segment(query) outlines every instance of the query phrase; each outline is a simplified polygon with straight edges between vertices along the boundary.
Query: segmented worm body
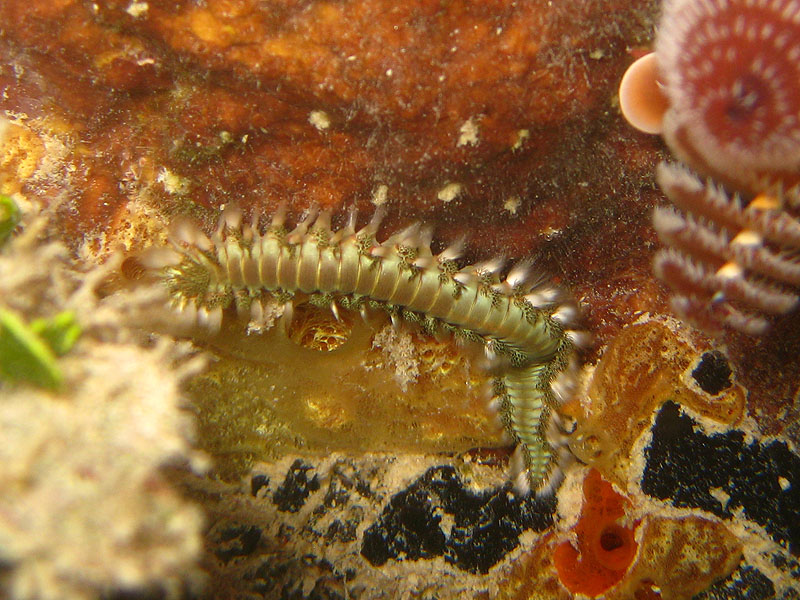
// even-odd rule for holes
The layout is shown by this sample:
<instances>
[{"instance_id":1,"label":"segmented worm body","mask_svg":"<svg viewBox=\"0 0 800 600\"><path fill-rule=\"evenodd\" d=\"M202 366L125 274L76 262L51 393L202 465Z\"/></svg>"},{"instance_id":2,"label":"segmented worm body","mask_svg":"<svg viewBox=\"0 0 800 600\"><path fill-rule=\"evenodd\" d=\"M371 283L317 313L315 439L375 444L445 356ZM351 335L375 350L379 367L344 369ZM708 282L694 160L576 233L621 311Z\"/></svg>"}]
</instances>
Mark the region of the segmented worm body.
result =
<instances>
[{"instance_id":1,"label":"segmented worm body","mask_svg":"<svg viewBox=\"0 0 800 600\"><path fill-rule=\"evenodd\" d=\"M354 212L345 228L332 232L328 213L308 217L290 231L285 225L285 211L280 209L266 228L256 221L244 225L238 209L224 212L218 228L210 238L188 222L174 226L170 241L177 252L158 258L160 273L169 288L175 307L213 329L220 327L224 309L232 308L253 326L260 326L268 303L285 303L284 318L290 318L293 303L301 298L320 306L329 306L336 316L340 309L365 311L376 307L386 311L395 322L403 320L418 324L426 333L447 332L483 345L499 375L495 378L493 402L516 448L512 463L517 489L544 492L557 484L559 460L568 454L554 411L571 388L574 344L582 335L571 327L576 312L573 306L560 301L561 294L550 285L526 283L526 267L514 267L503 281L499 275L501 260L461 268L457 267L458 247L450 247L434 257L430 248L431 232L416 224L378 244L376 236L382 213L376 213L368 225L356 232Z\"/></svg>"}]
</instances>

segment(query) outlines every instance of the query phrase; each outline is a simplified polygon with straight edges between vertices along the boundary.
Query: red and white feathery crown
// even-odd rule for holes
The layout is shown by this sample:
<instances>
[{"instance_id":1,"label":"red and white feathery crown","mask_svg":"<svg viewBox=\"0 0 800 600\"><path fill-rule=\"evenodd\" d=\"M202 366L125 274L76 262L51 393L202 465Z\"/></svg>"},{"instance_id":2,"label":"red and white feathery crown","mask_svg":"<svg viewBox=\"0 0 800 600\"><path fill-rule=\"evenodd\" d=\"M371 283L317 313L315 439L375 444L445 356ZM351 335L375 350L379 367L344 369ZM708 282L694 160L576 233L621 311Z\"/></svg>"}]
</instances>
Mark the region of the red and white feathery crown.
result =
<instances>
[{"instance_id":1,"label":"red and white feathery crown","mask_svg":"<svg viewBox=\"0 0 800 600\"><path fill-rule=\"evenodd\" d=\"M713 333L729 327L753 334L763 333L769 327L769 316L787 313L798 305L800 230L800 85L800 0L665 0L654 52L634 63L624 77L619 91L622 114L636 127L649 133L661 133L674 154L687 165L660 164L656 179L675 207L655 209L653 223L666 248L655 255L654 272L673 289L671 301L674 310L687 320Z\"/></svg>"}]
</instances>

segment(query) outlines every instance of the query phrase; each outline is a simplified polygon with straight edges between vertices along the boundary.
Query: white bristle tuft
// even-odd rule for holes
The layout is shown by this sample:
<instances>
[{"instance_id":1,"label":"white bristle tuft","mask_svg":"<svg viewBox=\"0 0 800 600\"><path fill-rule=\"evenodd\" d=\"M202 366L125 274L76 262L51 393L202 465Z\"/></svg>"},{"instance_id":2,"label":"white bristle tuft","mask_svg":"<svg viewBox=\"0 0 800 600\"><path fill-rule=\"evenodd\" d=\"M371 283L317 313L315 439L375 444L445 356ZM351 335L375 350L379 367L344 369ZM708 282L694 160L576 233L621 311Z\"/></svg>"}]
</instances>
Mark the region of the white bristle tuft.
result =
<instances>
[{"instance_id":1,"label":"white bristle tuft","mask_svg":"<svg viewBox=\"0 0 800 600\"><path fill-rule=\"evenodd\" d=\"M417 248L420 242L419 236L420 234L420 222L415 222L410 225L396 234L397 243L407 246Z\"/></svg>"},{"instance_id":2,"label":"white bristle tuft","mask_svg":"<svg viewBox=\"0 0 800 600\"><path fill-rule=\"evenodd\" d=\"M170 266L178 265L182 259L182 255L176 251L170 248L153 246L145 250L135 257L137 262L147 269L158 270Z\"/></svg>"},{"instance_id":3,"label":"white bristle tuft","mask_svg":"<svg viewBox=\"0 0 800 600\"><path fill-rule=\"evenodd\" d=\"M465 245L465 238L461 237L447 247L440 253L436 257L439 262L444 262L458 259L463 253Z\"/></svg>"},{"instance_id":4,"label":"white bristle tuft","mask_svg":"<svg viewBox=\"0 0 800 600\"><path fill-rule=\"evenodd\" d=\"M315 230L321 230L326 232L330 232L331 224L331 216L330 211L324 210L319 213L316 218L312 227L311 228Z\"/></svg>"},{"instance_id":5,"label":"white bristle tuft","mask_svg":"<svg viewBox=\"0 0 800 600\"><path fill-rule=\"evenodd\" d=\"M311 223L312 223L317 215L317 209L313 207L308 209L303 219L298 223L293 231L288 234L287 239L288 243L293 244L299 244L304 242L306 235Z\"/></svg>"},{"instance_id":6,"label":"white bristle tuft","mask_svg":"<svg viewBox=\"0 0 800 600\"><path fill-rule=\"evenodd\" d=\"M433 228L429 226L421 226L418 235L418 249L423 257L433 257L430 247L433 239Z\"/></svg>"},{"instance_id":7,"label":"white bristle tuft","mask_svg":"<svg viewBox=\"0 0 800 600\"><path fill-rule=\"evenodd\" d=\"M370 221L367 225L357 232L357 236L367 235L374 236L376 235L379 229L381 222L385 218L386 212L384 208L378 207L373 214Z\"/></svg>"},{"instance_id":8,"label":"white bristle tuft","mask_svg":"<svg viewBox=\"0 0 800 600\"><path fill-rule=\"evenodd\" d=\"M251 303L250 308L250 315L249 319L250 323L257 326L263 323L264 315L264 311L263 306L261 302L256 300Z\"/></svg>"},{"instance_id":9,"label":"white bristle tuft","mask_svg":"<svg viewBox=\"0 0 800 600\"><path fill-rule=\"evenodd\" d=\"M370 249L370 255L377 258L384 258L390 255L393 249L389 246L384 244L377 244Z\"/></svg>"},{"instance_id":10,"label":"white bristle tuft","mask_svg":"<svg viewBox=\"0 0 800 600\"><path fill-rule=\"evenodd\" d=\"M513 483L515 493L520 496L526 496L531 492L530 483L521 446L517 446L514 450L509 460L508 470L509 474L509 478Z\"/></svg>"},{"instance_id":11,"label":"white bristle tuft","mask_svg":"<svg viewBox=\"0 0 800 600\"><path fill-rule=\"evenodd\" d=\"M348 217L345 226L341 229L332 233L330 240L331 244L336 245L342 242L343 240L353 238L355 235L355 227L357 216L357 211L355 207L351 207L348 211Z\"/></svg>"},{"instance_id":12,"label":"white bristle tuft","mask_svg":"<svg viewBox=\"0 0 800 600\"><path fill-rule=\"evenodd\" d=\"M185 323L195 326L199 323L198 309L195 303L191 301L184 301L177 307L177 311L181 316L181 320Z\"/></svg>"},{"instance_id":13,"label":"white bristle tuft","mask_svg":"<svg viewBox=\"0 0 800 600\"><path fill-rule=\"evenodd\" d=\"M565 326L572 325L576 322L578 315L577 309L574 305L568 304L560 306L556 311L551 314L552 318L560 324Z\"/></svg>"},{"instance_id":14,"label":"white bristle tuft","mask_svg":"<svg viewBox=\"0 0 800 600\"><path fill-rule=\"evenodd\" d=\"M254 211L249 221L249 226L253 232L253 236L258 236L261 229L261 215L258 211Z\"/></svg>"},{"instance_id":15,"label":"white bristle tuft","mask_svg":"<svg viewBox=\"0 0 800 600\"><path fill-rule=\"evenodd\" d=\"M293 311L294 305L292 301L289 301L283 304L283 310L281 318L285 333L288 335L290 326L293 318Z\"/></svg>"},{"instance_id":16,"label":"white bristle tuft","mask_svg":"<svg viewBox=\"0 0 800 600\"><path fill-rule=\"evenodd\" d=\"M554 470L561 471L561 479L559 480L559 484L563 479L563 475L569 467L577 462L576 458L569 447L568 443L565 443L558 447L557 448L557 457L558 467Z\"/></svg>"},{"instance_id":17,"label":"white bristle tuft","mask_svg":"<svg viewBox=\"0 0 800 600\"><path fill-rule=\"evenodd\" d=\"M462 270L457 272L453 274L453 279L459 283L463 285L468 285L475 280L475 274L471 272L466 272Z\"/></svg>"},{"instance_id":18,"label":"white bristle tuft","mask_svg":"<svg viewBox=\"0 0 800 600\"><path fill-rule=\"evenodd\" d=\"M548 306L557 301L559 297L559 293L556 288L548 286L542 286L525 295L525 299L536 307Z\"/></svg>"},{"instance_id":19,"label":"white bristle tuft","mask_svg":"<svg viewBox=\"0 0 800 600\"><path fill-rule=\"evenodd\" d=\"M481 273L496 274L502 271L506 259L502 257L495 257L495 258L475 264L473 268L476 273Z\"/></svg>"},{"instance_id":20,"label":"white bristle tuft","mask_svg":"<svg viewBox=\"0 0 800 600\"><path fill-rule=\"evenodd\" d=\"M525 283L528 279L531 265L529 261L524 261L516 264L511 268L506 278L506 282L511 289L519 288L525 285Z\"/></svg>"},{"instance_id":21,"label":"white bristle tuft","mask_svg":"<svg viewBox=\"0 0 800 600\"><path fill-rule=\"evenodd\" d=\"M524 456L523 455L523 450L521 446L516 446L513 451L509 461L508 467L513 479L519 472L526 472Z\"/></svg>"},{"instance_id":22,"label":"white bristle tuft","mask_svg":"<svg viewBox=\"0 0 800 600\"><path fill-rule=\"evenodd\" d=\"M576 347L580 348L584 348L588 347L591 343L592 338L590 333L586 331L578 330L568 330L564 333Z\"/></svg>"},{"instance_id":23,"label":"white bristle tuft","mask_svg":"<svg viewBox=\"0 0 800 600\"><path fill-rule=\"evenodd\" d=\"M197 309L197 323L204 329L211 330L211 314L205 306L202 306Z\"/></svg>"},{"instance_id":24,"label":"white bristle tuft","mask_svg":"<svg viewBox=\"0 0 800 600\"><path fill-rule=\"evenodd\" d=\"M571 400L574 395L576 387L576 379L573 374L565 370L558 375L551 383L551 389L560 405L570 400Z\"/></svg>"},{"instance_id":25,"label":"white bristle tuft","mask_svg":"<svg viewBox=\"0 0 800 600\"><path fill-rule=\"evenodd\" d=\"M357 207L353 206L348 210L348 216L346 224L342 231L347 232L347 235L355 235L358 213Z\"/></svg>"},{"instance_id":26,"label":"white bristle tuft","mask_svg":"<svg viewBox=\"0 0 800 600\"><path fill-rule=\"evenodd\" d=\"M197 332L198 326L196 315L196 310L190 311L179 309L175 306L173 306L174 315L175 319L173 324L176 332L184 332L188 334Z\"/></svg>"},{"instance_id":27,"label":"white bristle tuft","mask_svg":"<svg viewBox=\"0 0 800 600\"><path fill-rule=\"evenodd\" d=\"M514 493L519 497L525 497L529 495L531 491L529 478L526 471L522 471L512 478Z\"/></svg>"},{"instance_id":28,"label":"white bristle tuft","mask_svg":"<svg viewBox=\"0 0 800 600\"><path fill-rule=\"evenodd\" d=\"M336 320L336 321L341 322L341 320L338 306L335 301L331 301L330 308L333 315Z\"/></svg>"},{"instance_id":29,"label":"white bristle tuft","mask_svg":"<svg viewBox=\"0 0 800 600\"><path fill-rule=\"evenodd\" d=\"M217 333L220 331L222 322L223 314L223 310L221 306L217 306L209 312L208 325L209 330L213 333Z\"/></svg>"},{"instance_id":30,"label":"white bristle tuft","mask_svg":"<svg viewBox=\"0 0 800 600\"><path fill-rule=\"evenodd\" d=\"M252 221L249 222L242 225L241 232L242 240L246 243L251 244L259 238L258 230L256 225L254 225Z\"/></svg>"},{"instance_id":31,"label":"white bristle tuft","mask_svg":"<svg viewBox=\"0 0 800 600\"><path fill-rule=\"evenodd\" d=\"M219 231L223 231L227 229L236 230L241 227L243 216L241 209L238 206L232 205L225 208L222 212L219 219L218 228Z\"/></svg>"},{"instance_id":32,"label":"white bristle tuft","mask_svg":"<svg viewBox=\"0 0 800 600\"><path fill-rule=\"evenodd\" d=\"M542 499L552 496L559 488L565 477L565 473L561 466L567 463L558 461L559 466L554 467L547 477L535 492L536 497ZM564 460L569 461L566 457Z\"/></svg>"},{"instance_id":33,"label":"white bristle tuft","mask_svg":"<svg viewBox=\"0 0 800 600\"><path fill-rule=\"evenodd\" d=\"M499 398L494 398L487 408L490 418L490 424L493 434L499 437L499 443L505 446L511 446L514 444L514 440L512 436L509 432L503 419L500 406L501 402Z\"/></svg>"},{"instance_id":34,"label":"white bristle tuft","mask_svg":"<svg viewBox=\"0 0 800 600\"><path fill-rule=\"evenodd\" d=\"M509 432L505 422L503 421L502 416L498 413L496 417L495 421L498 431L499 429L500 443L505 446L510 446L515 443L514 439L511 433Z\"/></svg>"},{"instance_id":35,"label":"white bristle tuft","mask_svg":"<svg viewBox=\"0 0 800 600\"><path fill-rule=\"evenodd\" d=\"M275 228L280 228L284 226L286 221L287 211L287 205L285 202L281 202L278 206L275 212L272 217L271 226Z\"/></svg>"},{"instance_id":36,"label":"white bristle tuft","mask_svg":"<svg viewBox=\"0 0 800 600\"><path fill-rule=\"evenodd\" d=\"M195 246L204 251L210 251L213 247L211 240L191 221L187 219L177 219L170 228L169 239L179 246L184 245Z\"/></svg>"},{"instance_id":37,"label":"white bristle tuft","mask_svg":"<svg viewBox=\"0 0 800 600\"><path fill-rule=\"evenodd\" d=\"M209 312L206 307L200 306L197 311L197 321L200 326L204 328L208 328L209 316Z\"/></svg>"},{"instance_id":38,"label":"white bristle tuft","mask_svg":"<svg viewBox=\"0 0 800 600\"><path fill-rule=\"evenodd\" d=\"M567 437L564 433L564 421L561 415L557 411L551 412L545 435L547 440L554 448L567 443Z\"/></svg>"}]
</instances>

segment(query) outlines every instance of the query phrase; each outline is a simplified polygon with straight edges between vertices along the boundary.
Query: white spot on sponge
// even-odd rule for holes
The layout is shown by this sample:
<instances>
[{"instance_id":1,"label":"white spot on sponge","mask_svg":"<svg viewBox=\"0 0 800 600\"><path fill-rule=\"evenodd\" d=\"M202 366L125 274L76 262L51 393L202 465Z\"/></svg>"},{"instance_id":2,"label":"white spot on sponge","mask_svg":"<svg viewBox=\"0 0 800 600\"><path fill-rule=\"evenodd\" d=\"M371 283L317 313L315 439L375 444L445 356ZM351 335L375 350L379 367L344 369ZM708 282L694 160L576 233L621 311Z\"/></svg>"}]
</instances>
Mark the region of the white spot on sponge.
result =
<instances>
[{"instance_id":1,"label":"white spot on sponge","mask_svg":"<svg viewBox=\"0 0 800 600\"><path fill-rule=\"evenodd\" d=\"M463 187L460 183L450 182L440 189L437 194L437 198L441 201L447 203L457 198L461 194Z\"/></svg>"}]
</instances>

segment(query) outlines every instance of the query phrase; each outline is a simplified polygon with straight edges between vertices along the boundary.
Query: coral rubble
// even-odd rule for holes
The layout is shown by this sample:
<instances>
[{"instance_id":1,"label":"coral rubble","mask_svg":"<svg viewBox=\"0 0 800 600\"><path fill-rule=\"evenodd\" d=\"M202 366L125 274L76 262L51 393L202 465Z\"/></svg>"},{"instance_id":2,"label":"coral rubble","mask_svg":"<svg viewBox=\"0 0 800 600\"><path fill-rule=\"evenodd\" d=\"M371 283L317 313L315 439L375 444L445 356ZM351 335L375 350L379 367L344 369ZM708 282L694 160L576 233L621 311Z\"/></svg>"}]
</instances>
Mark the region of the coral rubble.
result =
<instances>
[{"instance_id":1,"label":"coral rubble","mask_svg":"<svg viewBox=\"0 0 800 600\"><path fill-rule=\"evenodd\" d=\"M53 359L60 375L54 385L34 379L0 381L0 555L7 567L2 585L15 598L96 598L103 590L184 584L199 574L195 562L201 548L201 509L183 497L164 472L165 465L197 461L198 456L191 446L192 425L182 406L180 382L201 366L170 339L150 340L136 329L163 312L163 294L102 295L98 290L111 271L109 267L80 269L53 235L52 224L46 217L26 218L22 231L0 252L0 313L19 315L18 322L35 324L37 318L51 329L39 329L62 356ZM59 346L51 334L70 332L71 323L79 324L83 335ZM67 313L71 321L58 320L60 330L51 317Z\"/></svg>"}]
</instances>

